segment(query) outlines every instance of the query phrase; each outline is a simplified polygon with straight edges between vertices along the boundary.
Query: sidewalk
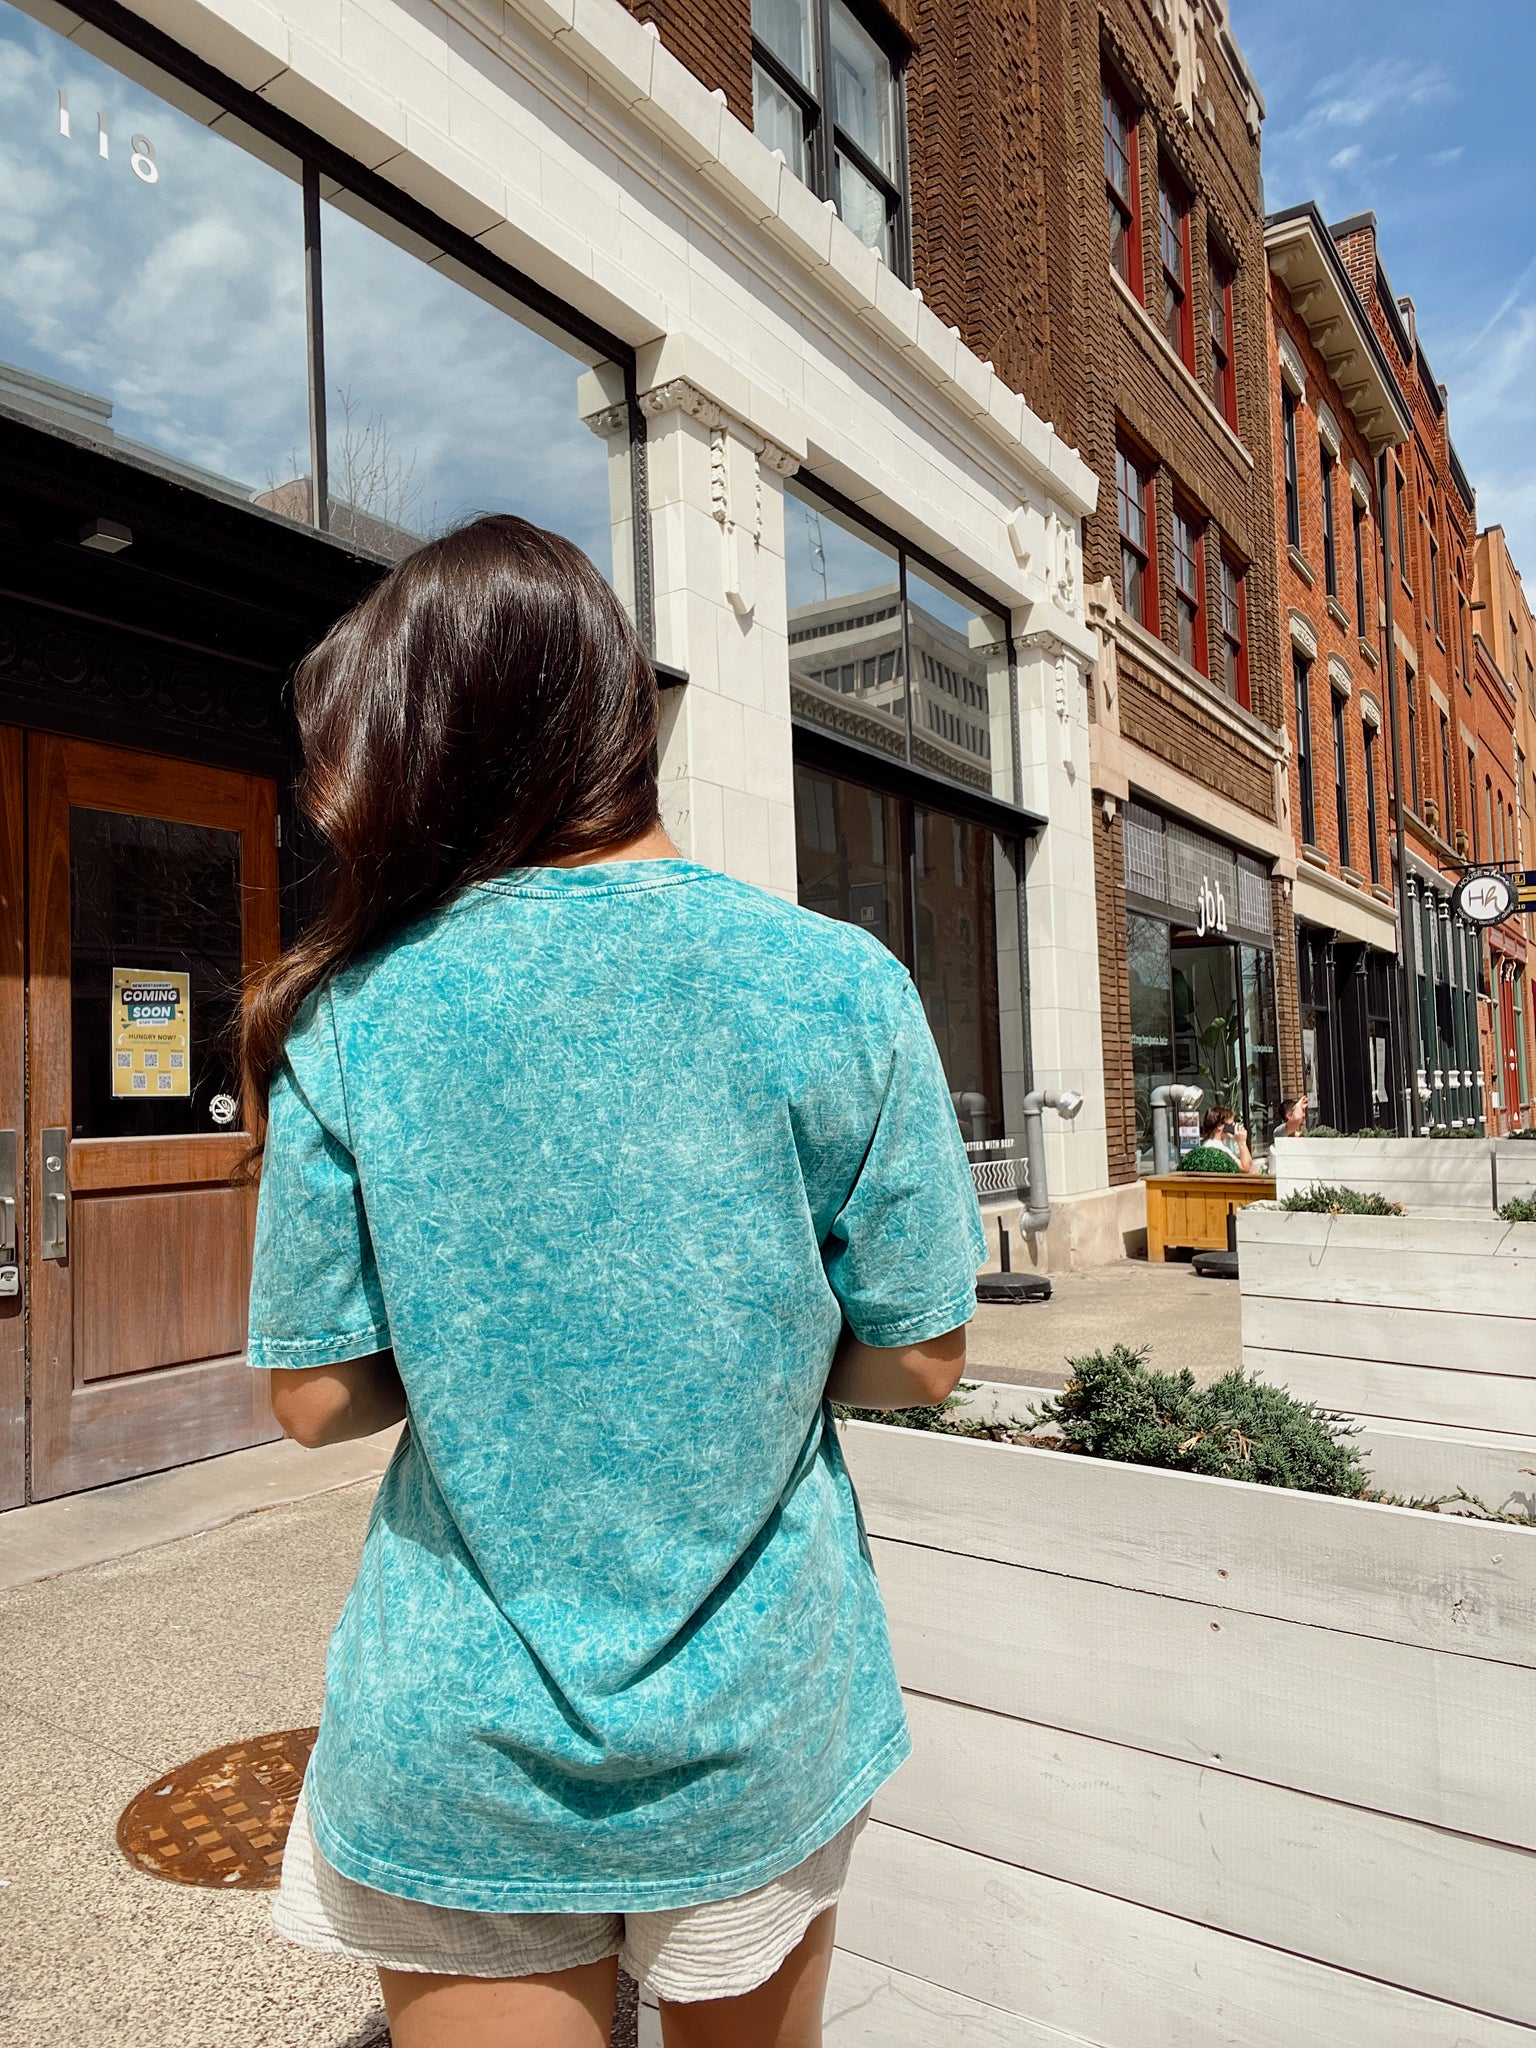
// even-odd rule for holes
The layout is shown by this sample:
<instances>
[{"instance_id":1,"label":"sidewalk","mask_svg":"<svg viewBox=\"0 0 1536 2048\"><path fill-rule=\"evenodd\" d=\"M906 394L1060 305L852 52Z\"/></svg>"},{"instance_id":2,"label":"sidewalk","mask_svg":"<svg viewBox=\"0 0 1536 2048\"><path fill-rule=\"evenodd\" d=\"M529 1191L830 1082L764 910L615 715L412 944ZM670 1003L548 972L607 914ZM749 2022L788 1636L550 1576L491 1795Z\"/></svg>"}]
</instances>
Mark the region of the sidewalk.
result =
<instances>
[{"instance_id":1,"label":"sidewalk","mask_svg":"<svg viewBox=\"0 0 1536 2048\"><path fill-rule=\"evenodd\" d=\"M1118 1344L1148 1347L1153 1368L1173 1372L1188 1366L1202 1385L1241 1365L1240 1297L1235 1281L1202 1279L1187 1263L1127 1261L1052 1277L1053 1293L1050 1302L980 1306L969 1331L967 1377L1046 1387L1064 1385L1068 1359Z\"/></svg>"},{"instance_id":2,"label":"sidewalk","mask_svg":"<svg viewBox=\"0 0 1536 2048\"><path fill-rule=\"evenodd\" d=\"M0 2048L115 2048L150 2040L172 2048L366 2048L385 2032L372 1972L289 1948L270 1931L268 1893L219 1893L156 1880L131 1868L115 1846L116 1818L130 1798L164 1771L225 1741L318 1720L326 1644L354 1570L375 1488L371 1478L78 1570L0 1592L0 1701L6 1739L0 1746Z\"/></svg>"}]
</instances>

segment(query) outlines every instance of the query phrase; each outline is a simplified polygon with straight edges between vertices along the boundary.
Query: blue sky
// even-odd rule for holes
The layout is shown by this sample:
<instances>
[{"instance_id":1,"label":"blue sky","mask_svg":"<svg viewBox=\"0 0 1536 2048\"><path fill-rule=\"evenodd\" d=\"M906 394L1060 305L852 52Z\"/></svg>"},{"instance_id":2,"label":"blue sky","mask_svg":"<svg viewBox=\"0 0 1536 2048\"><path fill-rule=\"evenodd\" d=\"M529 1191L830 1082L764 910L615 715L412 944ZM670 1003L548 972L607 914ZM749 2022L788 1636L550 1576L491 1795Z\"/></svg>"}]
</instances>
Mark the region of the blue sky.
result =
<instances>
[{"instance_id":1,"label":"blue sky","mask_svg":"<svg viewBox=\"0 0 1536 2048\"><path fill-rule=\"evenodd\" d=\"M1530 75L1536 63L1536 6L1521 0L1346 0L1232 0L1234 26L1267 104L1263 143L1266 206L1272 210L1313 198L1330 222L1369 208L1378 216L1380 253L1396 293L1414 298L1423 344L1437 376L1449 386L1452 437L1478 493L1479 526L1503 522L1517 563L1536 592L1536 152L1530 113Z\"/></svg>"}]
</instances>

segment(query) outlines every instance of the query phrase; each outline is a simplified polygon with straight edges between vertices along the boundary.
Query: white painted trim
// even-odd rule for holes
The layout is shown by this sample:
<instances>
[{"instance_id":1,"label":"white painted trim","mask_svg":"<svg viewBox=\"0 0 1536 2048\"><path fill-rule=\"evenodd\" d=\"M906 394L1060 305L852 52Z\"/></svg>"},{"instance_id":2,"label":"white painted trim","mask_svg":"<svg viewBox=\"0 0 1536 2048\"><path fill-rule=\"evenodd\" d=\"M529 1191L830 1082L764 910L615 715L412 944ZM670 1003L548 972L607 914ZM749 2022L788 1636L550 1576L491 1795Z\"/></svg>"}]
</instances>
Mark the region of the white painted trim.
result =
<instances>
[{"instance_id":1,"label":"white painted trim","mask_svg":"<svg viewBox=\"0 0 1536 2048\"><path fill-rule=\"evenodd\" d=\"M1305 403L1306 393L1306 372L1300 353L1288 332L1281 326L1277 331L1277 349L1282 380L1300 403Z\"/></svg>"},{"instance_id":2,"label":"white painted trim","mask_svg":"<svg viewBox=\"0 0 1536 2048\"><path fill-rule=\"evenodd\" d=\"M1319 400L1316 409L1316 417L1320 439L1336 462L1340 459L1342 451L1342 435L1337 419L1325 401Z\"/></svg>"},{"instance_id":3,"label":"white painted trim","mask_svg":"<svg viewBox=\"0 0 1536 2048\"><path fill-rule=\"evenodd\" d=\"M1289 637L1310 659L1315 660L1318 654L1318 642L1316 629L1305 615L1296 608L1290 608L1288 615Z\"/></svg>"},{"instance_id":4,"label":"white painted trim","mask_svg":"<svg viewBox=\"0 0 1536 2048\"><path fill-rule=\"evenodd\" d=\"M1331 653L1328 658L1328 671L1331 686L1340 694L1346 697L1352 695L1353 686L1351 673L1347 664L1337 653Z\"/></svg>"},{"instance_id":5,"label":"white painted trim","mask_svg":"<svg viewBox=\"0 0 1536 2048\"><path fill-rule=\"evenodd\" d=\"M1382 729L1382 713L1380 705L1375 697L1362 691L1360 702L1360 710L1362 721L1378 732Z\"/></svg>"},{"instance_id":6,"label":"white painted trim","mask_svg":"<svg viewBox=\"0 0 1536 2048\"><path fill-rule=\"evenodd\" d=\"M1369 513L1371 501L1371 485L1368 476L1358 461L1350 460L1350 477L1351 493L1356 502Z\"/></svg>"},{"instance_id":7,"label":"white painted trim","mask_svg":"<svg viewBox=\"0 0 1536 2048\"><path fill-rule=\"evenodd\" d=\"M1334 876L1302 862L1297 868L1293 893L1293 909L1296 917L1394 954L1397 949L1397 921L1394 911Z\"/></svg>"}]
</instances>

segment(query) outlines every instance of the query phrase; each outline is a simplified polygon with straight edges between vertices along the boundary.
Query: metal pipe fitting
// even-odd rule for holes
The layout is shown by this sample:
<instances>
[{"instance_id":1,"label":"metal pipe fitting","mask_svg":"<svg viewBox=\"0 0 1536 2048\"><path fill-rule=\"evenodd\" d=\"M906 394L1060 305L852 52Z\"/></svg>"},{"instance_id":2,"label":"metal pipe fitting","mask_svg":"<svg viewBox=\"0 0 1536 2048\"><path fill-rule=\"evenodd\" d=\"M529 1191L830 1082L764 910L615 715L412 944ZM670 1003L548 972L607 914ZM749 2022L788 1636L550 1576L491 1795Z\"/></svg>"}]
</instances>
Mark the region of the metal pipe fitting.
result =
<instances>
[{"instance_id":1,"label":"metal pipe fitting","mask_svg":"<svg viewBox=\"0 0 1536 2048\"><path fill-rule=\"evenodd\" d=\"M1042 1110L1048 1107L1054 1109L1066 1121L1074 1120L1083 1107L1083 1097L1074 1090L1032 1090L1025 1098L1023 1106L1023 1131L1028 1184L1027 1205L1021 1209L1019 1224L1021 1232L1032 1233L1044 1230L1050 1222L1051 1212L1043 1135Z\"/></svg>"},{"instance_id":2,"label":"metal pipe fitting","mask_svg":"<svg viewBox=\"0 0 1536 2048\"><path fill-rule=\"evenodd\" d=\"M1160 1176L1175 1171L1175 1153L1171 1138L1170 1112L1183 1107L1194 1107L1201 1101L1204 1091L1200 1087L1186 1084L1167 1084L1152 1090L1151 1102L1154 1173Z\"/></svg>"}]
</instances>

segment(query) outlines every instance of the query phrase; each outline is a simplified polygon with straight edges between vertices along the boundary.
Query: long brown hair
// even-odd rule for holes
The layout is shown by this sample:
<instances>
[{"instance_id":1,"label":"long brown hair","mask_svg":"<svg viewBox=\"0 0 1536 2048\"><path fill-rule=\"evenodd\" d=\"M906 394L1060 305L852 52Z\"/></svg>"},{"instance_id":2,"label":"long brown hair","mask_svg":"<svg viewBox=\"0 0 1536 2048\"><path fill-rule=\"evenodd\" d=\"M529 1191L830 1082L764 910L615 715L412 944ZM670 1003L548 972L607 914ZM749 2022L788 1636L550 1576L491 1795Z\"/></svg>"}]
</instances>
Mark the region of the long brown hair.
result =
<instances>
[{"instance_id":1,"label":"long brown hair","mask_svg":"<svg viewBox=\"0 0 1536 2048\"><path fill-rule=\"evenodd\" d=\"M410 554L329 631L296 672L293 703L304 756L298 801L330 850L324 905L298 941L251 982L239 1021L243 1108L259 1144L272 1077L296 1013L317 989L401 925L444 904L464 887L521 866L622 845L656 825L656 683L649 663L619 600L585 555L567 540L510 514L479 518Z\"/></svg>"}]
</instances>

